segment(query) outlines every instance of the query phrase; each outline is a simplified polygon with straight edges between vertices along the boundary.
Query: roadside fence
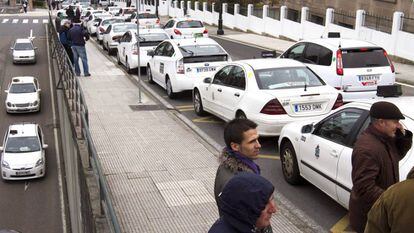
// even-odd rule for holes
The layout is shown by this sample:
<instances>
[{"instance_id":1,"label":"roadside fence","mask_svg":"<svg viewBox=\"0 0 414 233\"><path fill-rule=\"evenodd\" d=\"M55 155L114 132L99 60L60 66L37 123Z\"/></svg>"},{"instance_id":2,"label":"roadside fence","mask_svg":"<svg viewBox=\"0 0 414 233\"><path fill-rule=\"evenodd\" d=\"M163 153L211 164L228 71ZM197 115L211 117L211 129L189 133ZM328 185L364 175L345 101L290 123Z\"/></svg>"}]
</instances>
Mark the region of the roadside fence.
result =
<instances>
[{"instance_id":1,"label":"roadside fence","mask_svg":"<svg viewBox=\"0 0 414 233\"><path fill-rule=\"evenodd\" d=\"M410 18L402 16L401 19L402 19L401 30L405 32L412 33L414 33L414 18Z\"/></svg>"},{"instance_id":2,"label":"roadside fence","mask_svg":"<svg viewBox=\"0 0 414 233\"><path fill-rule=\"evenodd\" d=\"M333 23L337 25L351 29L354 29L354 27L356 19L356 14L349 12L347 12L336 10L333 13Z\"/></svg>"},{"instance_id":3,"label":"roadside fence","mask_svg":"<svg viewBox=\"0 0 414 233\"><path fill-rule=\"evenodd\" d=\"M374 15L369 13L364 13L364 18L365 18L363 26L369 28L379 31L391 34L392 30L392 19L387 17L383 16Z\"/></svg>"}]
</instances>

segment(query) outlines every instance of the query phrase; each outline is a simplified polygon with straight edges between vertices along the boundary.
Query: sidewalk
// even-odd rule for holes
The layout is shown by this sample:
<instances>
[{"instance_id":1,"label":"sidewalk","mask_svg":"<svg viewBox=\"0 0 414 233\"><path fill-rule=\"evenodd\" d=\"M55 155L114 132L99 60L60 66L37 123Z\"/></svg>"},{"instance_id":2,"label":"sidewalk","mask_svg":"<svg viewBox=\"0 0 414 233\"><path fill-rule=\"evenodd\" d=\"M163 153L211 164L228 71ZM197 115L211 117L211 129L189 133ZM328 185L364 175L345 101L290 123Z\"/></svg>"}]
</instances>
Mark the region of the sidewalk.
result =
<instances>
[{"instance_id":1,"label":"sidewalk","mask_svg":"<svg viewBox=\"0 0 414 233\"><path fill-rule=\"evenodd\" d=\"M219 153L208 145L177 118L179 112L165 108L144 92L142 96L142 103L138 104L138 91L134 77L126 75L121 68L116 65L100 52L94 43L88 41L87 48L91 77L80 77L81 84L89 108L90 126L91 132L112 196L114 207L123 232L206 232L218 217L213 191L215 174L218 164L215 156ZM279 232L314 232L321 228L306 221L306 217L296 215L277 199L281 196L276 193L276 199L279 209L278 213L273 217L272 226Z\"/></svg>"}]
</instances>

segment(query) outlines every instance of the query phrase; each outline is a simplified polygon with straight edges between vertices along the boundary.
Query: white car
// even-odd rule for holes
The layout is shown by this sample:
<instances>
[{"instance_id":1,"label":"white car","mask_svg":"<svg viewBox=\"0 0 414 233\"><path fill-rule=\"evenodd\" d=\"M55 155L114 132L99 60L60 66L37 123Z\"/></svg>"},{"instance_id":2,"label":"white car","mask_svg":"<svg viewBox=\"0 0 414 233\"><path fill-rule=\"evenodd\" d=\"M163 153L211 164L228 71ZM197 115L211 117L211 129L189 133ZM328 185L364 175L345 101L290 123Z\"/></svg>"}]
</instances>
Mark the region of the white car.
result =
<instances>
[{"instance_id":1,"label":"white car","mask_svg":"<svg viewBox=\"0 0 414 233\"><path fill-rule=\"evenodd\" d=\"M160 20L154 13L146 12L139 12L139 25L144 27L147 26L159 28L160 26ZM136 23L137 21L137 13L135 12L133 13L132 13L130 17L126 19L126 21Z\"/></svg>"},{"instance_id":2,"label":"white car","mask_svg":"<svg viewBox=\"0 0 414 233\"><path fill-rule=\"evenodd\" d=\"M19 38L21 39L16 39L15 43L13 45L10 49L12 50L12 55L13 63L36 63L36 54L35 50L38 48L33 45L33 44L32 40L28 38Z\"/></svg>"},{"instance_id":3,"label":"white car","mask_svg":"<svg viewBox=\"0 0 414 233\"><path fill-rule=\"evenodd\" d=\"M37 79L31 76L21 76L17 77L13 77L11 82L8 87L8 89L4 91L7 94L5 102L6 112L11 113L36 112L40 111L40 96L41 90Z\"/></svg>"},{"instance_id":4,"label":"white car","mask_svg":"<svg viewBox=\"0 0 414 233\"><path fill-rule=\"evenodd\" d=\"M118 11L122 8L121 7L115 6L109 6L107 10L108 12L109 13L114 16L120 12Z\"/></svg>"},{"instance_id":5,"label":"white car","mask_svg":"<svg viewBox=\"0 0 414 233\"><path fill-rule=\"evenodd\" d=\"M131 73L134 68L135 70L138 66L138 53L140 57L140 67L146 67L151 57L147 55L147 51L154 49L158 44L167 39L169 39L169 35L162 29L140 29L140 44L139 53L137 50L137 39L136 30L130 30L125 33L121 38L118 45L117 50L117 58L118 64L123 64L126 68L128 73Z\"/></svg>"},{"instance_id":6,"label":"white car","mask_svg":"<svg viewBox=\"0 0 414 233\"><path fill-rule=\"evenodd\" d=\"M148 55L151 57L147 65L147 74L149 83L156 83L165 89L169 98L174 98L176 93L188 90L192 90L194 85L197 81L210 76L215 72L217 68L232 60L229 55L216 41L209 38L195 38L191 39L170 39L161 43L153 50L148 51Z\"/></svg>"},{"instance_id":7,"label":"white car","mask_svg":"<svg viewBox=\"0 0 414 233\"><path fill-rule=\"evenodd\" d=\"M82 11L81 16L82 26L86 28L87 28L87 24L89 21L93 21L94 18L95 20L95 15L99 15L105 13L107 13L102 10L95 10L94 9L90 10Z\"/></svg>"},{"instance_id":8,"label":"white car","mask_svg":"<svg viewBox=\"0 0 414 233\"><path fill-rule=\"evenodd\" d=\"M385 50L382 48L370 42L352 39L334 38L319 38L321 39L305 40L298 42L292 46L279 57L282 58L288 58L297 60L303 62L326 82L337 89L343 94L344 102L348 102L360 99L375 98L378 85L391 85L395 83L395 74L394 67Z\"/></svg>"},{"instance_id":9,"label":"white car","mask_svg":"<svg viewBox=\"0 0 414 233\"><path fill-rule=\"evenodd\" d=\"M106 12L105 13L97 14L92 14L89 18L86 24L86 26L87 30L90 35L96 35L97 29L97 28L102 20L107 18L111 18L113 16Z\"/></svg>"},{"instance_id":10,"label":"white car","mask_svg":"<svg viewBox=\"0 0 414 233\"><path fill-rule=\"evenodd\" d=\"M137 28L137 25L134 23L128 23L122 22L124 23L114 23L108 26L107 30L103 33L103 37L102 46L104 50L107 50L109 55L113 53L115 49L116 50L119 43L118 41L126 31Z\"/></svg>"},{"instance_id":11,"label":"white car","mask_svg":"<svg viewBox=\"0 0 414 233\"><path fill-rule=\"evenodd\" d=\"M40 125L33 123L17 123L9 126L3 141L3 146L0 147L1 157L1 175L3 180L18 180L38 178L45 176L46 170L46 164L45 149L49 147L44 142L44 137Z\"/></svg>"},{"instance_id":12,"label":"white car","mask_svg":"<svg viewBox=\"0 0 414 233\"><path fill-rule=\"evenodd\" d=\"M279 136L282 127L288 123L328 114L332 110L342 105L342 98L338 91L325 83L302 63L293 60L269 59L261 59L241 60L227 64L210 77L206 78L201 82L196 83L193 92L193 101L196 114L201 115L206 111L215 115L227 121L237 118L248 118L258 124L258 133L263 136Z\"/></svg>"},{"instance_id":13,"label":"white car","mask_svg":"<svg viewBox=\"0 0 414 233\"><path fill-rule=\"evenodd\" d=\"M99 44L102 44L103 38L103 36L107 29L109 25L110 25L113 23L123 23L124 21L124 19L119 17L113 17L109 18L103 18L100 22L97 27L96 33L97 39Z\"/></svg>"},{"instance_id":14,"label":"white car","mask_svg":"<svg viewBox=\"0 0 414 233\"><path fill-rule=\"evenodd\" d=\"M369 110L372 104L378 100L391 102L398 106L406 118L400 121L405 128L414 131L414 115L412 104L414 101L414 97L400 97L396 98L372 99L361 101L348 103L321 120L297 122L286 125L282 130L279 140L280 155L283 173L286 181L291 184L299 184L303 178L319 188L329 196L343 206L348 209L350 193L353 185L351 176L352 168L351 158L354 144L357 138L366 128L370 123ZM400 180L404 180L409 171L414 165L414 156L412 148L399 163L400 176Z\"/></svg>"},{"instance_id":15,"label":"white car","mask_svg":"<svg viewBox=\"0 0 414 233\"><path fill-rule=\"evenodd\" d=\"M130 15L134 12L136 12L136 8L134 7L123 7L119 9L118 13L114 14L117 16L121 17L125 19L129 17L130 17Z\"/></svg>"},{"instance_id":16,"label":"white car","mask_svg":"<svg viewBox=\"0 0 414 233\"><path fill-rule=\"evenodd\" d=\"M208 31L204 26L203 22L202 21L190 18L173 18L168 21L163 28L169 34L172 39L179 38L190 38L203 36L204 37L208 37Z\"/></svg>"}]
</instances>

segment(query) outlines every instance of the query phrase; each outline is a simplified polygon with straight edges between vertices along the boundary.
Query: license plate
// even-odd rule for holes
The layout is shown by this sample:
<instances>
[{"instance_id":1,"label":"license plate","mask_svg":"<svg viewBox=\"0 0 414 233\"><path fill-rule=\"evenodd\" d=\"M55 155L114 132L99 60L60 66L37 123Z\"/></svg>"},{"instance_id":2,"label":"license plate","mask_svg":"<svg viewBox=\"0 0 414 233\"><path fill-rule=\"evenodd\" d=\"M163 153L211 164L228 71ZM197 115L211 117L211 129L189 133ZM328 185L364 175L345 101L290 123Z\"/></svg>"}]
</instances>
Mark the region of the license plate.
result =
<instances>
[{"instance_id":1,"label":"license plate","mask_svg":"<svg viewBox=\"0 0 414 233\"><path fill-rule=\"evenodd\" d=\"M198 73L199 72L211 72L216 70L216 67L200 67L196 69Z\"/></svg>"},{"instance_id":2,"label":"license plate","mask_svg":"<svg viewBox=\"0 0 414 233\"><path fill-rule=\"evenodd\" d=\"M22 176L23 175L27 175L31 173L28 171L18 171L17 170L16 175Z\"/></svg>"},{"instance_id":3,"label":"license plate","mask_svg":"<svg viewBox=\"0 0 414 233\"><path fill-rule=\"evenodd\" d=\"M322 110L322 104L320 103L315 103L311 104L298 104L294 105L294 111L297 112L304 112L315 111Z\"/></svg>"},{"instance_id":4,"label":"license plate","mask_svg":"<svg viewBox=\"0 0 414 233\"><path fill-rule=\"evenodd\" d=\"M203 37L203 33L194 33L193 35L195 38L202 37Z\"/></svg>"},{"instance_id":5,"label":"license plate","mask_svg":"<svg viewBox=\"0 0 414 233\"><path fill-rule=\"evenodd\" d=\"M362 85L365 86L377 85L377 84L380 79L380 75L361 75L359 76L358 77L358 78Z\"/></svg>"}]
</instances>

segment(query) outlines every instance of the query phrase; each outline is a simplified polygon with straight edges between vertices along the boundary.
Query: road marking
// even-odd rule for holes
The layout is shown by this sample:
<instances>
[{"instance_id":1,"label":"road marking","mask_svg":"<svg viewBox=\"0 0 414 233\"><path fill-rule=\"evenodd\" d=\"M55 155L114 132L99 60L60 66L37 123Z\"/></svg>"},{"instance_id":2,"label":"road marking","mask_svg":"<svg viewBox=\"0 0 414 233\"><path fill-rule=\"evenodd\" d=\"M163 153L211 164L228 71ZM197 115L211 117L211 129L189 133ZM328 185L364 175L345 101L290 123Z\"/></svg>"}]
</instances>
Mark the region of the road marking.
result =
<instances>
[{"instance_id":1,"label":"road marking","mask_svg":"<svg viewBox=\"0 0 414 233\"><path fill-rule=\"evenodd\" d=\"M207 116L209 117L206 117L196 118L191 121L198 123L223 123L223 121L220 121L215 119L211 116Z\"/></svg>"},{"instance_id":2,"label":"road marking","mask_svg":"<svg viewBox=\"0 0 414 233\"><path fill-rule=\"evenodd\" d=\"M5 23L9 21L9 19L3 19L2 23Z\"/></svg>"},{"instance_id":3,"label":"road marking","mask_svg":"<svg viewBox=\"0 0 414 233\"><path fill-rule=\"evenodd\" d=\"M276 155L260 155L260 153L258 157L260 158L267 159L280 160L280 157Z\"/></svg>"},{"instance_id":4,"label":"road marking","mask_svg":"<svg viewBox=\"0 0 414 233\"><path fill-rule=\"evenodd\" d=\"M180 109L181 108L191 108L194 106L192 105L177 105L176 107Z\"/></svg>"},{"instance_id":5,"label":"road marking","mask_svg":"<svg viewBox=\"0 0 414 233\"><path fill-rule=\"evenodd\" d=\"M19 20L20 19L13 19L12 23L17 23Z\"/></svg>"},{"instance_id":6,"label":"road marking","mask_svg":"<svg viewBox=\"0 0 414 233\"><path fill-rule=\"evenodd\" d=\"M22 23L25 24L27 24L29 20L27 19L23 19Z\"/></svg>"},{"instance_id":7,"label":"road marking","mask_svg":"<svg viewBox=\"0 0 414 233\"><path fill-rule=\"evenodd\" d=\"M37 23L36 24L40 21L37 19L33 19L33 23Z\"/></svg>"},{"instance_id":8,"label":"road marking","mask_svg":"<svg viewBox=\"0 0 414 233\"><path fill-rule=\"evenodd\" d=\"M414 85L412 85L404 83L396 82L398 84L412 88L414 88Z\"/></svg>"},{"instance_id":9,"label":"road marking","mask_svg":"<svg viewBox=\"0 0 414 233\"><path fill-rule=\"evenodd\" d=\"M42 23L43 22L45 24L49 23L48 22L48 19L43 19Z\"/></svg>"},{"instance_id":10,"label":"road marking","mask_svg":"<svg viewBox=\"0 0 414 233\"><path fill-rule=\"evenodd\" d=\"M181 105L176 106L177 110L181 112L191 111L195 110L194 109L193 105Z\"/></svg>"},{"instance_id":11,"label":"road marking","mask_svg":"<svg viewBox=\"0 0 414 233\"><path fill-rule=\"evenodd\" d=\"M27 190L29 186L29 182L27 181L26 180L25 185L24 191L28 191Z\"/></svg>"},{"instance_id":12,"label":"road marking","mask_svg":"<svg viewBox=\"0 0 414 233\"><path fill-rule=\"evenodd\" d=\"M57 161L58 179L59 188L60 196L60 201L62 216L61 214L63 233L67 233L66 213L66 209L64 200L63 189L63 183L61 169L60 163L61 165L60 155L61 157L60 151L58 138L59 139L58 135L58 131L57 127L54 127L54 131L55 145ZM48 24L45 25L46 31L46 39L47 37L46 43L47 47L48 63L49 78L50 86L51 101L53 117L53 124L57 126L57 119L54 98L55 98L53 90L53 84L51 66L51 60L48 36Z\"/></svg>"},{"instance_id":13,"label":"road marking","mask_svg":"<svg viewBox=\"0 0 414 233\"><path fill-rule=\"evenodd\" d=\"M337 222L330 230L331 233L342 233L347 231L345 231L349 225L349 215L347 214Z\"/></svg>"}]
</instances>

